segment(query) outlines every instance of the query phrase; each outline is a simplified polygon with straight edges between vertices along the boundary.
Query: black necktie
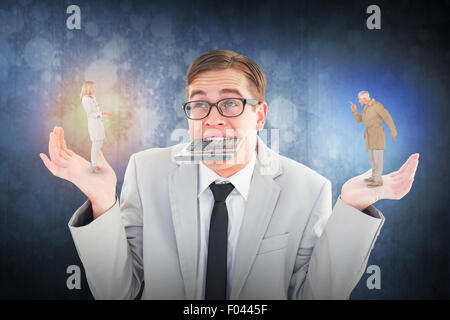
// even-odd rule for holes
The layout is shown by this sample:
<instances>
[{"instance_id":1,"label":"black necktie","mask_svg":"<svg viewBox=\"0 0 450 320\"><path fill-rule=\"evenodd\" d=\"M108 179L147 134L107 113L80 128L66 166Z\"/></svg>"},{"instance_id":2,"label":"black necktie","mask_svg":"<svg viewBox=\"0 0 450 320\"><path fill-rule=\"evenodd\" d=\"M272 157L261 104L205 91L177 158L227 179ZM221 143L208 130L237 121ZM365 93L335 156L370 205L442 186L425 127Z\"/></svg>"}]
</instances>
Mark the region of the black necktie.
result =
<instances>
[{"instance_id":1,"label":"black necktie","mask_svg":"<svg viewBox=\"0 0 450 320\"><path fill-rule=\"evenodd\" d=\"M225 201L227 197L235 187L231 183L221 184L213 183L209 186L214 196L215 201L210 222L207 259L207 270L206 277L205 300L226 300L227 275L227 252L228 230L228 213Z\"/></svg>"}]
</instances>

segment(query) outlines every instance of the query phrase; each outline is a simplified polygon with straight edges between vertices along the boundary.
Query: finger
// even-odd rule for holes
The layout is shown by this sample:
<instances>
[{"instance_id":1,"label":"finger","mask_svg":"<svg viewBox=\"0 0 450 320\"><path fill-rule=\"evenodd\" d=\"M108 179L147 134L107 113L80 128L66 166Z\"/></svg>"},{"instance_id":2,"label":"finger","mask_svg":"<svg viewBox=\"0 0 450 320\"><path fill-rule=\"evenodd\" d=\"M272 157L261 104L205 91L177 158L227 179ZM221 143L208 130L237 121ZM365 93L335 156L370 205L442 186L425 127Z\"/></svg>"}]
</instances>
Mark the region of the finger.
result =
<instances>
[{"instance_id":1,"label":"finger","mask_svg":"<svg viewBox=\"0 0 450 320\"><path fill-rule=\"evenodd\" d=\"M51 161L55 163L57 165L61 167L68 167L68 162L64 158L60 156L60 150L58 146L57 137L56 137L54 132L50 132L49 147L49 152Z\"/></svg>"},{"instance_id":2,"label":"finger","mask_svg":"<svg viewBox=\"0 0 450 320\"><path fill-rule=\"evenodd\" d=\"M59 167L50 160L45 154L41 153L39 155L42 160L43 160L44 164L47 168L53 175L58 176L60 175L59 171L60 171Z\"/></svg>"},{"instance_id":3,"label":"finger","mask_svg":"<svg viewBox=\"0 0 450 320\"><path fill-rule=\"evenodd\" d=\"M63 149L64 149L65 142L64 139L64 132L63 128L59 127L56 127L56 132L55 132L57 140L56 138L56 140L58 144L58 148L62 150Z\"/></svg>"},{"instance_id":4,"label":"finger","mask_svg":"<svg viewBox=\"0 0 450 320\"><path fill-rule=\"evenodd\" d=\"M62 150L69 156L73 156L74 154L74 152L72 150L68 149L66 142L64 138L64 131L62 127L57 127L58 131L57 131L58 133L59 145L61 149Z\"/></svg>"},{"instance_id":5,"label":"finger","mask_svg":"<svg viewBox=\"0 0 450 320\"><path fill-rule=\"evenodd\" d=\"M398 179L397 181L391 183L391 190L390 194L387 195L388 198L395 199L400 199L410 190L413 179L408 178L404 175L402 175L402 179Z\"/></svg>"},{"instance_id":6,"label":"finger","mask_svg":"<svg viewBox=\"0 0 450 320\"><path fill-rule=\"evenodd\" d=\"M391 188L396 192L398 192L398 190L401 190L403 185L406 183L404 182L409 180L404 177L403 175L402 178L398 178L394 181L391 182Z\"/></svg>"},{"instance_id":7,"label":"finger","mask_svg":"<svg viewBox=\"0 0 450 320\"><path fill-rule=\"evenodd\" d=\"M64 132L62 128L63 127L56 127L56 132L58 140L58 145L61 149L63 147L64 143Z\"/></svg>"},{"instance_id":8,"label":"finger","mask_svg":"<svg viewBox=\"0 0 450 320\"><path fill-rule=\"evenodd\" d=\"M62 149L60 147L58 141L58 137L53 134L53 138L52 136L53 141L52 142L54 146L53 148L53 152L51 155L52 161L56 164L61 167L68 167L69 163L68 162L69 157L65 154L64 154Z\"/></svg>"},{"instance_id":9,"label":"finger","mask_svg":"<svg viewBox=\"0 0 450 320\"><path fill-rule=\"evenodd\" d=\"M416 154L412 154L408 159L397 172L399 174L403 174L403 173L408 165L409 162L415 160L413 159L418 159L419 155L417 152Z\"/></svg>"},{"instance_id":10,"label":"finger","mask_svg":"<svg viewBox=\"0 0 450 320\"><path fill-rule=\"evenodd\" d=\"M410 157L407 162L402 168L402 172L399 172L397 175L393 177L393 181L399 182L408 180L415 177L414 176L418 165L419 160L414 157L412 158Z\"/></svg>"},{"instance_id":11,"label":"finger","mask_svg":"<svg viewBox=\"0 0 450 320\"><path fill-rule=\"evenodd\" d=\"M54 140L55 140L54 134L55 130L55 128L49 135L49 154L51 161L55 161L54 160L59 152L59 151L57 148L57 146Z\"/></svg>"},{"instance_id":12,"label":"finger","mask_svg":"<svg viewBox=\"0 0 450 320\"><path fill-rule=\"evenodd\" d=\"M69 160L70 159L70 155L60 146L59 152L59 156L65 160Z\"/></svg>"},{"instance_id":13,"label":"finger","mask_svg":"<svg viewBox=\"0 0 450 320\"><path fill-rule=\"evenodd\" d=\"M419 153L414 153L413 155L412 153L408 159L410 161L414 160L418 160L420 155Z\"/></svg>"},{"instance_id":14,"label":"finger","mask_svg":"<svg viewBox=\"0 0 450 320\"><path fill-rule=\"evenodd\" d=\"M410 190L412 186L414 179L405 179L401 185L396 189L394 190L395 198L396 199L400 199L404 197Z\"/></svg>"},{"instance_id":15,"label":"finger","mask_svg":"<svg viewBox=\"0 0 450 320\"><path fill-rule=\"evenodd\" d=\"M402 170L400 173L404 178L409 179L414 177L418 164L418 156L410 156L410 157L403 168L402 166Z\"/></svg>"},{"instance_id":16,"label":"finger","mask_svg":"<svg viewBox=\"0 0 450 320\"><path fill-rule=\"evenodd\" d=\"M57 130L58 136L59 147L64 150L68 148L67 147L64 137L64 131L62 127L57 127L58 131Z\"/></svg>"},{"instance_id":17,"label":"finger","mask_svg":"<svg viewBox=\"0 0 450 320\"><path fill-rule=\"evenodd\" d=\"M70 156L73 156L75 153L71 150L66 147L65 150Z\"/></svg>"},{"instance_id":18,"label":"finger","mask_svg":"<svg viewBox=\"0 0 450 320\"><path fill-rule=\"evenodd\" d=\"M62 156L65 160L69 160L73 154L69 153L69 150L61 149L60 152L60 156Z\"/></svg>"},{"instance_id":19,"label":"finger","mask_svg":"<svg viewBox=\"0 0 450 320\"><path fill-rule=\"evenodd\" d=\"M60 157L61 155L64 159L69 160L73 153L68 150L64 138L64 132L63 128L59 127L57 127L57 136L58 146L60 150Z\"/></svg>"},{"instance_id":20,"label":"finger","mask_svg":"<svg viewBox=\"0 0 450 320\"><path fill-rule=\"evenodd\" d=\"M402 166L401 168L396 171L389 173L387 176L391 178L397 178L402 177L402 171L403 173L408 165L408 162L405 162Z\"/></svg>"},{"instance_id":21,"label":"finger","mask_svg":"<svg viewBox=\"0 0 450 320\"><path fill-rule=\"evenodd\" d=\"M420 160L413 160L415 161L411 161L411 162L405 170L405 171L404 175L409 179L413 179L417 170L418 165L419 161Z\"/></svg>"},{"instance_id":22,"label":"finger","mask_svg":"<svg viewBox=\"0 0 450 320\"><path fill-rule=\"evenodd\" d=\"M404 171L408 163L407 160L400 168L400 169L395 172L397 176L398 175L401 175Z\"/></svg>"},{"instance_id":23,"label":"finger","mask_svg":"<svg viewBox=\"0 0 450 320\"><path fill-rule=\"evenodd\" d=\"M397 173L396 172L394 176L394 172L393 174L389 175L389 178L394 182L396 182L401 181L403 176Z\"/></svg>"},{"instance_id":24,"label":"finger","mask_svg":"<svg viewBox=\"0 0 450 320\"><path fill-rule=\"evenodd\" d=\"M402 197L407 194L411 190L413 183L414 179L409 179L408 182L406 182L404 186L403 193Z\"/></svg>"}]
</instances>

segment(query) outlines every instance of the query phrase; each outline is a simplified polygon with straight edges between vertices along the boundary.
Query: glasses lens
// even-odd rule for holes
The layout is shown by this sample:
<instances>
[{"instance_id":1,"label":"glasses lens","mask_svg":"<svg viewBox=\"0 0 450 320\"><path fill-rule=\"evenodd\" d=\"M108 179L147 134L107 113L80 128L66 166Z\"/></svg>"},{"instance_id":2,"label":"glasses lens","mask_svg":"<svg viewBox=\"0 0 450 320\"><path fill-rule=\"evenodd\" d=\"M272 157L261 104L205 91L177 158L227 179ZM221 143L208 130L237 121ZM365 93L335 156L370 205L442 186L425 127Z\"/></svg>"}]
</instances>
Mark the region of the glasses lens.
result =
<instances>
[{"instance_id":1,"label":"glasses lens","mask_svg":"<svg viewBox=\"0 0 450 320\"><path fill-rule=\"evenodd\" d=\"M190 102L185 105L185 111L188 117L192 119L201 119L207 115L209 107L208 103L207 103L203 101L196 101L194 102Z\"/></svg>"},{"instance_id":2,"label":"glasses lens","mask_svg":"<svg viewBox=\"0 0 450 320\"><path fill-rule=\"evenodd\" d=\"M224 116L228 116L231 117L239 115L242 112L243 108L243 103L241 100L237 99L227 99L220 101L219 106Z\"/></svg>"}]
</instances>

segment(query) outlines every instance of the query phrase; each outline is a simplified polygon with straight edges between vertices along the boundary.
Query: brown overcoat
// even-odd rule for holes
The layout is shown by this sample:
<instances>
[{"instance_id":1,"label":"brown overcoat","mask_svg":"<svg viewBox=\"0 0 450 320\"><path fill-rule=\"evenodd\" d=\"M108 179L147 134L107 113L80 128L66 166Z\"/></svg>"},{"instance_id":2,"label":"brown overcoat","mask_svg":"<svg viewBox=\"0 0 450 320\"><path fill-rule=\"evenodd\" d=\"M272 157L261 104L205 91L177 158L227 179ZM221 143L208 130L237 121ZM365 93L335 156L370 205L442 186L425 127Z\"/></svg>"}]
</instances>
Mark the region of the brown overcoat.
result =
<instances>
[{"instance_id":1,"label":"brown overcoat","mask_svg":"<svg viewBox=\"0 0 450 320\"><path fill-rule=\"evenodd\" d=\"M365 128L364 137L366 141L366 152L370 149L385 149L385 135L383 125L383 119L390 129L392 135L397 136L396 128L392 119L389 113L383 106L381 103L372 99L364 108L360 116L357 111L352 112L354 117L357 122L364 122Z\"/></svg>"}]
</instances>

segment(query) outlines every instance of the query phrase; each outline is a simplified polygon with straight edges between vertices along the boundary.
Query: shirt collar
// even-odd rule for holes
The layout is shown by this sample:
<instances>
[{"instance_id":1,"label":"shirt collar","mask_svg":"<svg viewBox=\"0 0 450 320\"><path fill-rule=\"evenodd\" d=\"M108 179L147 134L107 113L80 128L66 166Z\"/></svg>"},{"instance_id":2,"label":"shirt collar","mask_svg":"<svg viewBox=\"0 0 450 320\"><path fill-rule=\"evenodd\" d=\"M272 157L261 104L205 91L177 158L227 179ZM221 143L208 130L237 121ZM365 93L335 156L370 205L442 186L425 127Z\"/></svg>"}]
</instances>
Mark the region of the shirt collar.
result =
<instances>
[{"instance_id":1,"label":"shirt collar","mask_svg":"<svg viewBox=\"0 0 450 320\"><path fill-rule=\"evenodd\" d=\"M249 192L250 184L256 161L256 152L254 151L251 159L245 167L228 178L221 177L216 173L205 165L204 165L202 161L199 161L199 170L198 197L208 188L211 183L217 180L228 181L232 183L235 188L246 200Z\"/></svg>"}]
</instances>

